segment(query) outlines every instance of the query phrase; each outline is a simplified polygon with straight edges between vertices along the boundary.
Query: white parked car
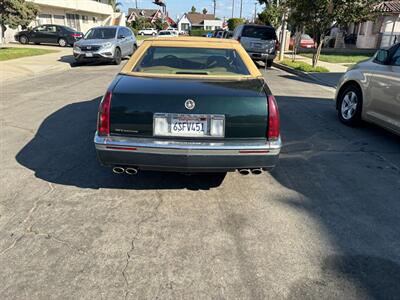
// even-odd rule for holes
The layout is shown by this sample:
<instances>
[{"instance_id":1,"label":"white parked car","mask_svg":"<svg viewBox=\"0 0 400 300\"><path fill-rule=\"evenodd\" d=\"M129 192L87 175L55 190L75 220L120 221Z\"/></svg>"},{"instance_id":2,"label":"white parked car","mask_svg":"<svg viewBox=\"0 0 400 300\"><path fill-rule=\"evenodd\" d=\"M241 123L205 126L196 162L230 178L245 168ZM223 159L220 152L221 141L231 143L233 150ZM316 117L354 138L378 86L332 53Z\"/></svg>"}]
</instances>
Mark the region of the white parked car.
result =
<instances>
[{"instance_id":1,"label":"white parked car","mask_svg":"<svg viewBox=\"0 0 400 300\"><path fill-rule=\"evenodd\" d=\"M138 30L138 34L143 36L145 35L149 35L156 36L157 34L157 30L153 28L145 28L147 29L143 29L139 31Z\"/></svg>"},{"instance_id":2,"label":"white parked car","mask_svg":"<svg viewBox=\"0 0 400 300\"><path fill-rule=\"evenodd\" d=\"M161 30L160 32L159 30L158 36L166 37L170 36L168 37L173 37L178 36L178 32L174 30L175 31L171 30Z\"/></svg>"}]
</instances>

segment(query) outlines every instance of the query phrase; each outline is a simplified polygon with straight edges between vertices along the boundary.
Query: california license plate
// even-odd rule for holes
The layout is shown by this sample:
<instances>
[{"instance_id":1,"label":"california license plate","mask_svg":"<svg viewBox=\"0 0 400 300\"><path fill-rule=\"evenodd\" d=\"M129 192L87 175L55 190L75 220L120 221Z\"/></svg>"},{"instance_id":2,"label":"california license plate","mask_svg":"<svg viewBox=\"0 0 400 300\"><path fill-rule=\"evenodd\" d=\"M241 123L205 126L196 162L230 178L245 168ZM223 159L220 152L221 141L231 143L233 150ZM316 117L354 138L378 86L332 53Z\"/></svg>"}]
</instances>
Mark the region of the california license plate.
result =
<instances>
[{"instance_id":1,"label":"california license plate","mask_svg":"<svg viewBox=\"0 0 400 300\"><path fill-rule=\"evenodd\" d=\"M85 57L93 57L93 53L85 53Z\"/></svg>"},{"instance_id":2,"label":"california license plate","mask_svg":"<svg viewBox=\"0 0 400 300\"><path fill-rule=\"evenodd\" d=\"M177 136L204 136L208 134L208 117L204 116L180 115L178 116L172 116L170 126L170 130L172 135Z\"/></svg>"}]
</instances>

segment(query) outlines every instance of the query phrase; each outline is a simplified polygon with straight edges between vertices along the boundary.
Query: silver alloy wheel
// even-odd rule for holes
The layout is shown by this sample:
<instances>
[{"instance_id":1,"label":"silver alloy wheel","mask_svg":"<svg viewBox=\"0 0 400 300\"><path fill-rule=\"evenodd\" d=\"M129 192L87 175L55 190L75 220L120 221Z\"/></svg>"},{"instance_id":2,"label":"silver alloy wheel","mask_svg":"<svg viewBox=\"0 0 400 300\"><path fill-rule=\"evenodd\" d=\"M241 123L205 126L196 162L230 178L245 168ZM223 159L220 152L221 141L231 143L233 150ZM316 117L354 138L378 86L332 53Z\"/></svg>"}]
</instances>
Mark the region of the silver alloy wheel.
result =
<instances>
[{"instance_id":1,"label":"silver alloy wheel","mask_svg":"<svg viewBox=\"0 0 400 300\"><path fill-rule=\"evenodd\" d=\"M341 107L341 114L344 120L349 120L354 117L355 114L357 109L358 102L358 98L355 92L354 91L350 91L344 95Z\"/></svg>"},{"instance_id":2,"label":"silver alloy wheel","mask_svg":"<svg viewBox=\"0 0 400 300\"><path fill-rule=\"evenodd\" d=\"M65 47L67 45L67 41L65 39L61 39L59 40L59 44L61 47Z\"/></svg>"}]
</instances>

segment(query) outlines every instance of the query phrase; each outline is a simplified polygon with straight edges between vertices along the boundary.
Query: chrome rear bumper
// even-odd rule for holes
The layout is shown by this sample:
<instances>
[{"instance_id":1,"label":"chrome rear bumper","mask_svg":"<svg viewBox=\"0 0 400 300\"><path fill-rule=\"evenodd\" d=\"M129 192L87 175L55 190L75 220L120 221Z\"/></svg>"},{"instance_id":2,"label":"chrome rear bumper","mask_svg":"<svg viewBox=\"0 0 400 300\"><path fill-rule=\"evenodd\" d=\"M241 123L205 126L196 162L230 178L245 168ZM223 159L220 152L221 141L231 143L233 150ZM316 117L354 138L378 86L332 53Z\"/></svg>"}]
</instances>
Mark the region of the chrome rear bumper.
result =
<instances>
[{"instance_id":1,"label":"chrome rear bumper","mask_svg":"<svg viewBox=\"0 0 400 300\"><path fill-rule=\"evenodd\" d=\"M148 138L106 137L100 137L96 134L94 141L99 159L102 165L111 166L130 166L145 170L158 170L186 172L195 171L201 172L212 171L231 171L243 168L255 168L272 169L278 162L281 146L281 139L272 142L265 140L244 141L238 140L226 141L222 142L218 141L194 141L168 140Z\"/></svg>"}]
</instances>

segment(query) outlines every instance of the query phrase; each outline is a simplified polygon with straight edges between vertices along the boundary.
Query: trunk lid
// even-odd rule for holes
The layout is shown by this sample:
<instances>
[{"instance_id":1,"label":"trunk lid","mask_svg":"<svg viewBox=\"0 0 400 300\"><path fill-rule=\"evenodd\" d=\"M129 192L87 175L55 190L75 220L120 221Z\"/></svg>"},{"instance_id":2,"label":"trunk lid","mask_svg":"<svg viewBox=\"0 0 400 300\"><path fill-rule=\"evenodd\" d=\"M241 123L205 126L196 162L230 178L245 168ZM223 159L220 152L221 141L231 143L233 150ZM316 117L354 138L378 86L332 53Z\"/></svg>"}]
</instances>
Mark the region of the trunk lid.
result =
<instances>
[{"instance_id":1,"label":"trunk lid","mask_svg":"<svg viewBox=\"0 0 400 300\"><path fill-rule=\"evenodd\" d=\"M225 115L225 138L265 138L268 121L267 97L264 88L264 81L260 79L237 81L227 81L180 79L165 79L136 77L120 75L119 81L113 90L110 115L110 135L122 135L140 137L153 137L153 115L157 113L178 114ZM195 100L195 108L189 111L185 106L185 102L189 99Z\"/></svg>"}]
</instances>

